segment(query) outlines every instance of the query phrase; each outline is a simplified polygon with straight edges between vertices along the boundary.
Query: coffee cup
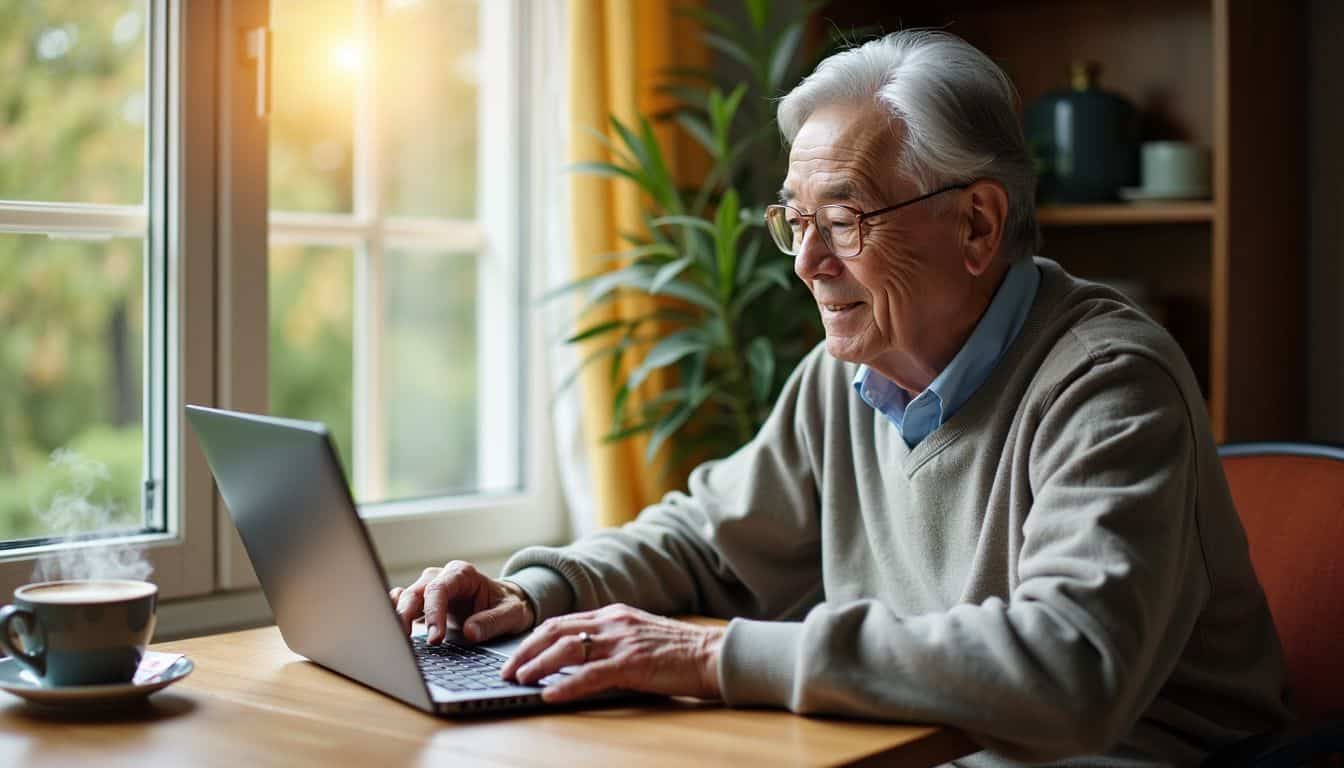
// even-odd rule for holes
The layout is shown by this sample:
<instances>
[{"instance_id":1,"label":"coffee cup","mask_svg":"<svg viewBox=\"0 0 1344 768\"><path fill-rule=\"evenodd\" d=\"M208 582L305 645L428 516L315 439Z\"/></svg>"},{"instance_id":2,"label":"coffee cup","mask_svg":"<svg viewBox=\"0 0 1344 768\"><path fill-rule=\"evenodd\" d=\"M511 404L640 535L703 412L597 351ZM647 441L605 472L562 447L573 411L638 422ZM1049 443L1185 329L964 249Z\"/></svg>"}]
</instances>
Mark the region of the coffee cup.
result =
<instances>
[{"instance_id":1,"label":"coffee cup","mask_svg":"<svg viewBox=\"0 0 1344 768\"><path fill-rule=\"evenodd\" d=\"M1175 141L1154 141L1142 144L1140 150L1140 163L1142 190L1146 195L1178 197L1208 197L1210 185L1209 155L1203 147L1192 143Z\"/></svg>"},{"instance_id":2,"label":"coffee cup","mask_svg":"<svg viewBox=\"0 0 1344 768\"><path fill-rule=\"evenodd\" d=\"M110 684L131 682L154 630L158 588L150 582L126 580L71 580L30 584L14 590L14 603L0 608L0 647L17 662L32 671L44 687Z\"/></svg>"}]
</instances>

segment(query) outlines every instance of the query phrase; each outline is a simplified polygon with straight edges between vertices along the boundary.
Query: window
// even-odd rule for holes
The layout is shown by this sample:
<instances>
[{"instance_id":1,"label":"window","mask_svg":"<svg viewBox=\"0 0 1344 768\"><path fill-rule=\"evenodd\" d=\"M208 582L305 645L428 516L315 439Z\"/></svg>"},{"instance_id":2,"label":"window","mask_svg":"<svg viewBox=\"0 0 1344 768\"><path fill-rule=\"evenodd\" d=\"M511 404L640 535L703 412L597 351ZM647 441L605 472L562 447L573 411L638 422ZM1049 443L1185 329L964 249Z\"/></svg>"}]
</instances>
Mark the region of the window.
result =
<instances>
[{"instance_id":1,"label":"window","mask_svg":"<svg viewBox=\"0 0 1344 768\"><path fill-rule=\"evenodd\" d=\"M189 520L176 496L182 490L169 472L169 369L180 361L169 347L167 273L174 257L165 237L175 215L166 203L169 174L167 135L179 128L166 109L171 86L167 61L175 16L167 3L147 0L19 2L0 2L0 56L8 75L0 81L0 333L0 591L36 577L91 575L123 550L108 546L136 542L148 550L141 560L167 578L164 595L198 591L210 576L208 562L197 564L184 536ZM209 551L209 531L197 538Z\"/></svg>"},{"instance_id":2,"label":"window","mask_svg":"<svg viewBox=\"0 0 1344 768\"><path fill-rule=\"evenodd\" d=\"M370 510L389 506L433 508L442 497L518 491L522 484L519 443L522 404L522 294L518 263L522 215L515 176L522 142L515 108L519 97L514 35L488 35L486 29L515 28L520 21L505 3L470 0L369 1L347 0L272 0L271 17L275 48L275 98L270 133L269 398L272 413L327 423L348 466L358 500Z\"/></svg>"},{"instance_id":3,"label":"window","mask_svg":"<svg viewBox=\"0 0 1344 768\"><path fill-rule=\"evenodd\" d=\"M6 114L0 140L0 328L5 328L0 350L0 539L7 550L41 545L63 537L165 531L162 497L151 491L162 484L161 437L148 427L163 407L162 389L154 386L158 348L148 339L146 324L165 309L146 288L159 285L163 256L150 241L148 196L153 152L151 50L150 10L144 0L120 0L91 6L75 2L7 3L0 35L0 58L9 74L0 81L0 102Z\"/></svg>"},{"instance_id":4,"label":"window","mask_svg":"<svg viewBox=\"0 0 1344 768\"><path fill-rule=\"evenodd\" d=\"M557 3L510 0L232 0L218 4L160 0L0 0L0 56L8 75L0 80L0 594L34 577L34 561L45 554L98 551L126 543L143 544L165 598L255 584L195 441L185 430L182 405L195 403L323 420L333 431L376 545L390 568L496 553L563 535L563 523L550 470L544 377L530 374L543 349L527 298L542 235L528 220L542 200L529 183L529 83L545 66L548 43L532 16L557 13ZM84 508L83 497L102 512L69 525L34 513L44 507Z\"/></svg>"}]
</instances>

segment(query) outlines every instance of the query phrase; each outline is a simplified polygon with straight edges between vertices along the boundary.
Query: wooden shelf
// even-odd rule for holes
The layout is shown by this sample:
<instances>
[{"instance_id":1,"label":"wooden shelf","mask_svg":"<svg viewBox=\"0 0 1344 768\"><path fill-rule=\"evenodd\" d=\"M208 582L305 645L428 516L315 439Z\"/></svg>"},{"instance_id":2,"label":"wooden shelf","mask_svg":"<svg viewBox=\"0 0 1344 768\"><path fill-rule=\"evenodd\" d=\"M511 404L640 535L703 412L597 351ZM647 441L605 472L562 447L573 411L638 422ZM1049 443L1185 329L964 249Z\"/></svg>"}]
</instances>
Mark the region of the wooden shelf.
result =
<instances>
[{"instance_id":1,"label":"wooden shelf","mask_svg":"<svg viewBox=\"0 0 1344 768\"><path fill-rule=\"evenodd\" d=\"M1093 204L1067 205L1045 205L1038 208L1037 217L1039 224L1044 227L1143 225L1169 223L1199 223L1212 221L1214 214L1213 202L1208 201L1186 202Z\"/></svg>"}]
</instances>

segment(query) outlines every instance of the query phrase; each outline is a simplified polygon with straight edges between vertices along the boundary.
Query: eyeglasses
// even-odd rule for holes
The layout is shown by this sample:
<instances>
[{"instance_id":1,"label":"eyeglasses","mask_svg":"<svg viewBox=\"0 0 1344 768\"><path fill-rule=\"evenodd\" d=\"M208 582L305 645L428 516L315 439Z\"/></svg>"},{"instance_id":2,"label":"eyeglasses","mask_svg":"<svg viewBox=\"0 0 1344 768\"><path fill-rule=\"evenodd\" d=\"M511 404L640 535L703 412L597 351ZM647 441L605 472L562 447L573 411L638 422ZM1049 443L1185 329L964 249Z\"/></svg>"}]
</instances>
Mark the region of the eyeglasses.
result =
<instances>
[{"instance_id":1,"label":"eyeglasses","mask_svg":"<svg viewBox=\"0 0 1344 768\"><path fill-rule=\"evenodd\" d=\"M765 212L766 227L778 248L785 254L796 255L800 249L806 230L806 220L811 219L817 228L822 240L834 255L842 259L852 259L861 252L863 245L863 221L922 201L951 190L968 188L969 184L955 184L897 204L866 213L844 204L832 204L821 206L811 213L804 213L790 205L769 205Z\"/></svg>"}]
</instances>

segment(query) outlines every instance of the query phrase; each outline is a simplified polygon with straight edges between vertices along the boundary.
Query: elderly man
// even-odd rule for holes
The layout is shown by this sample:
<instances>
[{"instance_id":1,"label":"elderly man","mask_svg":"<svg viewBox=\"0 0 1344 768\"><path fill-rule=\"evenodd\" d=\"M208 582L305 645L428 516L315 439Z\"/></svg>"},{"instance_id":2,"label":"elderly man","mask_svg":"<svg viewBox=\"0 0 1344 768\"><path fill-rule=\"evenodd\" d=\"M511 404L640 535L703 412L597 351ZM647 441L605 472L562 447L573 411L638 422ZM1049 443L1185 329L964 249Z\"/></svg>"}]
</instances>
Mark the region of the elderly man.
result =
<instances>
[{"instance_id":1,"label":"elderly man","mask_svg":"<svg viewBox=\"0 0 1344 768\"><path fill-rule=\"evenodd\" d=\"M907 30L833 56L780 103L779 122L792 151L780 205L769 207L766 225L818 302L827 339L796 368L761 433L734 455L696 468L686 494L672 493L621 529L601 532L564 548L527 548L511 558L500 581L457 561L391 593L405 622L424 613L433 643L453 620L474 640L538 627L503 672L529 684L566 665L581 665L573 676L546 689L545 699L558 702L613 686L722 699L728 704L956 725L985 747L966 766L1063 759L1086 765L1191 765L1216 746L1286 719L1281 652L1219 464L1196 382L1176 343L1123 297L1036 257L1032 168L1013 109L1014 88L987 56L950 34ZM734 618L726 628L690 625L657 616L691 613Z\"/></svg>"}]
</instances>

